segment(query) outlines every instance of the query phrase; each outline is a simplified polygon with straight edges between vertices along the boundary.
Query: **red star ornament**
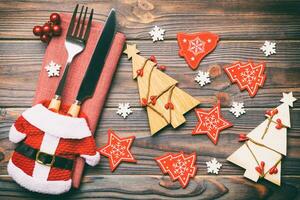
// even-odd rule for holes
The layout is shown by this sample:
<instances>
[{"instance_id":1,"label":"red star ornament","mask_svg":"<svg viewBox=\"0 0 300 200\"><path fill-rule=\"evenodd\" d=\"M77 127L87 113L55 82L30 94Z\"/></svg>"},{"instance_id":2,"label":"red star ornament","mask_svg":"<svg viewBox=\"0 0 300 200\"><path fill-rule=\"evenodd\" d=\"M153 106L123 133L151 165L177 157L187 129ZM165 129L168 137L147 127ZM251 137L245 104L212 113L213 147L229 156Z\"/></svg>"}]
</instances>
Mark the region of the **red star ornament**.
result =
<instances>
[{"instance_id":1,"label":"red star ornament","mask_svg":"<svg viewBox=\"0 0 300 200\"><path fill-rule=\"evenodd\" d=\"M221 116L220 102L218 101L217 105L214 106L210 111L206 111L201 109L195 109L196 114L199 121L199 122L195 128L192 132L193 135L202 134L207 134L208 136L214 144L217 144L220 131L227 128L232 126L233 124L226 120Z\"/></svg>"},{"instance_id":2,"label":"red star ornament","mask_svg":"<svg viewBox=\"0 0 300 200\"><path fill-rule=\"evenodd\" d=\"M173 181L174 181L178 180L182 187L185 188L188 184L190 180L190 178L194 177L196 174L197 168L195 165L196 158L196 154L194 153L193 153L189 155L184 155L182 151L178 154L174 154L168 153L162 156L155 159L161 169L165 174L168 173L172 180Z\"/></svg>"},{"instance_id":3,"label":"red star ornament","mask_svg":"<svg viewBox=\"0 0 300 200\"><path fill-rule=\"evenodd\" d=\"M264 73L265 69L265 63L261 63L257 65L256 65L252 62L248 62L245 64L240 63L242 62L237 62L237 63L224 67L225 72L226 72L230 79L232 83L236 82L241 90L247 90L250 96L250 97L254 97L258 91L259 87L262 87L265 81L266 77Z\"/></svg>"},{"instance_id":4,"label":"red star ornament","mask_svg":"<svg viewBox=\"0 0 300 200\"><path fill-rule=\"evenodd\" d=\"M127 162L136 162L136 161L129 150L135 137L134 136L125 138L121 138L116 135L113 131L109 129L108 132L108 141L107 145L103 147L99 150L101 154L109 158L110 166L111 171L113 172L116 168L122 161Z\"/></svg>"},{"instance_id":5,"label":"red star ornament","mask_svg":"<svg viewBox=\"0 0 300 200\"><path fill-rule=\"evenodd\" d=\"M178 33L177 36L177 40L180 48L179 53L180 56L185 58L185 59L188 64L193 70L197 69L198 66L201 60L208 54L215 49L219 39L219 36L215 34L208 32L201 32L199 33L194 33L190 34L184 33Z\"/></svg>"}]
</instances>

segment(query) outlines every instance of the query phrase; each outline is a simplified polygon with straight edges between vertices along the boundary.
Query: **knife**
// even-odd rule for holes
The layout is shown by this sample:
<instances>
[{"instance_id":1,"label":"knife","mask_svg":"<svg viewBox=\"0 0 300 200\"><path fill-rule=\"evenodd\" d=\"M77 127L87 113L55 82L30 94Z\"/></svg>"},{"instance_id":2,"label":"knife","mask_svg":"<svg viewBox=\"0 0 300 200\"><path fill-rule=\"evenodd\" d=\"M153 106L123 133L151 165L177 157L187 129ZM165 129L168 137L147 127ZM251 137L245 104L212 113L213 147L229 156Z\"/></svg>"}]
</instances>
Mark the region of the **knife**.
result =
<instances>
[{"instance_id":1,"label":"knife","mask_svg":"<svg viewBox=\"0 0 300 200\"><path fill-rule=\"evenodd\" d=\"M106 58L111 46L113 40L115 35L116 27L116 20L115 11L116 10L112 9L109 14L109 15L105 24L101 35L98 41L94 52L90 61L90 62L80 86L76 99L69 109L68 114L74 117L77 117L80 111L81 106L83 102L87 99L92 97L94 93L95 89L101 73L105 63Z\"/></svg>"}]
</instances>

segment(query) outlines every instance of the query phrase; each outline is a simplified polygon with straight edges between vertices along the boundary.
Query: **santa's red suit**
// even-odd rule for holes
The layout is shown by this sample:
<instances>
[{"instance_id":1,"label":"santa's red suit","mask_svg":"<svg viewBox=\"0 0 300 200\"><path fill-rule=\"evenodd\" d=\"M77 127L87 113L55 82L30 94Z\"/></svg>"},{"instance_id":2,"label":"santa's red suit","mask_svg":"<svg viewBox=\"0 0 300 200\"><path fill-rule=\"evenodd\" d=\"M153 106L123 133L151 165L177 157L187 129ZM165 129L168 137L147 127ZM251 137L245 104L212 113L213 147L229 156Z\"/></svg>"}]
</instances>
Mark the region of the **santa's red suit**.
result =
<instances>
[{"instance_id":1,"label":"santa's red suit","mask_svg":"<svg viewBox=\"0 0 300 200\"><path fill-rule=\"evenodd\" d=\"M17 120L10 130L9 137L10 141L19 144L8 163L8 174L18 183L22 186L32 191L50 194L59 194L68 191L71 187L72 182L71 177L74 158L78 156L84 157L87 164L94 166L99 162L100 156L96 149L95 141L85 119L83 118L74 118L56 113L49 110L41 104L37 104L31 108L27 109Z\"/></svg>"}]
</instances>

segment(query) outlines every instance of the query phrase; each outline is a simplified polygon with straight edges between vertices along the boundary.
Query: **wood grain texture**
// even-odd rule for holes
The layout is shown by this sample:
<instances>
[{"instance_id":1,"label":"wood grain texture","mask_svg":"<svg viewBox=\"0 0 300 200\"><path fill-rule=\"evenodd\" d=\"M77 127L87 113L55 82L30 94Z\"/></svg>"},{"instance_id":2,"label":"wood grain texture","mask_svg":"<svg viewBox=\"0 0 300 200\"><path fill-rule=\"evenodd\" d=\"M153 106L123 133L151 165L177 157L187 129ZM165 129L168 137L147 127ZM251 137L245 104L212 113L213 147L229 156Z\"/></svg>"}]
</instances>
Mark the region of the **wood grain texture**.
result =
<instances>
[{"instance_id":1,"label":"wood grain texture","mask_svg":"<svg viewBox=\"0 0 300 200\"><path fill-rule=\"evenodd\" d=\"M125 33L128 39L149 39L148 31L155 25L163 26L167 31L166 35L168 39L175 39L177 32L185 31L191 32L200 31L212 31L220 35L222 39L299 39L300 31L300 2L295 0L277 1L268 0L262 1L250 0L246 2L235 0L229 2L223 1L213 1L207 0L199 1L169 0L165 1L157 0L141 0L109 1L98 2L86 0L85 5L95 8L96 13L95 18L101 21L105 20L110 9L114 7L117 11L118 30ZM14 2L6 1L0 2L1 11L0 16L2 20L0 37L7 38L34 38L31 33L32 27L37 24L43 24L48 18L51 12L55 11L72 13L74 6L74 2L70 1L66 2L62 0L55 0L53 1L12 1ZM25 17L26 23L23 22Z\"/></svg>"},{"instance_id":2,"label":"wood grain texture","mask_svg":"<svg viewBox=\"0 0 300 200\"><path fill-rule=\"evenodd\" d=\"M98 167L86 167L84 181L80 189L58 197L48 196L32 193L20 187L8 177L6 169L7 162L16 146L8 141L8 131L13 122L26 108L30 107L36 86L37 78L40 72L45 46L32 33L32 26L46 22L52 12L72 12L75 2L58 0L48 1L10 1L0 0L0 199L87 199L217 199L300 199L300 101L295 102L291 112L292 128L288 129L288 154L284 159L282 165L282 186L278 187L264 180L254 183L242 177L244 170L226 161L227 157L243 144L237 142L239 133L243 132L247 133L256 127L265 119L264 115L265 109L277 107L283 92L293 91L295 97L300 99L300 2L296 0L269 0L259 1L255 0L243 1L236 0L224 1L145 0L101 1L84 0L84 4L95 9L95 19L101 21L105 20L110 9L113 7L117 10L118 30L125 33L130 44L136 43L143 56L155 55L159 63L167 66L166 74L177 80L180 88L198 99L202 103L199 107L210 108L217 98L221 99L222 115L235 125L221 132L217 147L204 135L192 136L191 132L198 121L193 111L185 115L187 122L175 130L170 125L151 138L147 116L147 112L140 106L136 81L132 80L131 62L127 60L126 55L122 56L96 132L96 141L98 146L103 146L107 140L107 128L113 128L121 137L136 136L132 149L134 156L138 160L137 164L123 162L113 174L110 171L107 158L103 157ZM201 62L199 69L210 72L213 82L201 88L194 80L197 71L190 70L184 60L178 56L178 47L175 34L182 31L190 32L209 31L219 34L221 40L216 49ZM157 164L153 159L167 152L179 152L177 151L197 152L197 176L186 189L181 189L177 182L171 182L167 176L163 176ZM246 91L241 92L236 85L232 85L222 69L226 65L239 60L246 61L266 62L267 81L254 98L250 98ZM153 44L148 33L155 24L166 29L165 41ZM228 111L232 101L244 101L248 112L237 119ZM223 164L220 175L216 176L207 175L206 162L214 157ZM277 42L277 54L267 57L259 50L266 39ZM116 114L117 104L129 102L133 108L133 113L125 120Z\"/></svg>"},{"instance_id":3,"label":"wood grain texture","mask_svg":"<svg viewBox=\"0 0 300 200\"><path fill-rule=\"evenodd\" d=\"M182 126L175 130L170 126L157 133L155 136L151 137L147 118L147 112L143 109L134 109L134 113L125 120L121 117L116 115L114 108L106 108L100 120L99 127L96 132L96 139L97 145L101 147L105 145L107 141L107 130L112 127L120 137L126 137L134 135L136 138L132 147L132 152L137 160L137 164L127 163L122 163L113 174L136 174L140 175L147 174L154 174L159 175L161 172L154 159L165 153L183 151L188 153L197 152L197 166L199 167L198 174L206 174L206 162L215 157L223 164L222 170L220 172L221 175L242 175L244 170L226 161L227 157L242 145L238 140L239 133L243 132L247 133L265 120L264 114L265 110L261 109L249 109L245 115L237 119L227 109L223 109L222 113L224 117L234 124L234 126L221 132L219 141L217 146L213 144L206 135L191 136L192 129L197 125L197 120L193 111L186 115L187 122ZM300 109L291 109L292 128L288 130L288 153L283 162L283 175L300 175L300 162L299 158L300 138L300 124L296 122L300 121ZM3 159L0 163L0 174L7 174L6 169L7 162L16 145L9 142L7 133L11 125L15 120L17 116L23 112L24 108L8 108L3 111L2 120L0 131L0 144L2 151L0 148L0 154L3 154ZM90 167L85 171L89 175L111 175L108 159L103 157L99 165L95 167Z\"/></svg>"},{"instance_id":4,"label":"wood grain texture","mask_svg":"<svg viewBox=\"0 0 300 200\"><path fill-rule=\"evenodd\" d=\"M178 183L171 182L169 178L164 176L145 175L139 176L132 175L128 176L114 175L116 176L87 176L83 179L83 183L81 188L60 196L63 199L88 199L86 198L108 199L181 199L201 200L210 199L257 199L295 199L300 197L297 191L299 188L299 177L292 177L284 178L284 183L280 188L262 180L255 184L252 182L246 181L242 176L196 176L190 183L186 189L182 189ZM43 195L29 192L19 187L8 176L2 176L0 179L0 184L1 188L0 193L0 197L4 197L7 199L43 199L48 198L53 199L57 199L57 197L48 195ZM241 190L241 185L243 185L243 190Z\"/></svg>"},{"instance_id":5,"label":"wood grain texture","mask_svg":"<svg viewBox=\"0 0 300 200\"><path fill-rule=\"evenodd\" d=\"M273 107L277 106L279 101L282 96L281 92L293 91L296 98L300 97L300 83L298 80L300 76L300 52L299 50L300 42L294 42L282 41L278 42L278 53L270 57L266 58L259 49L264 41L240 41L220 42L215 51L206 57L200 65L199 69L212 71L215 70L220 71L220 75L214 77L212 83L202 88L194 81L197 71L190 70L185 63L184 59L178 56L178 47L176 41L166 41L159 44L153 44L151 41L127 41L130 43L136 43L143 56L155 55L159 63L167 66L166 73L179 82L178 86L189 94L191 94L203 103L202 106L208 107L216 101L216 96L221 97L223 106L229 106L233 100L243 101L247 107ZM32 98L36 87L37 77L40 72L44 48L42 43L35 41L10 41L0 41L0 101L2 107L21 106L30 106L32 102ZM260 62L266 62L266 67L267 79L263 88L261 88L255 98L250 98L246 91L240 92L237 85L232 85L221 67L240 60L247 62L250 59ZM128 102L134 107L140 107L137 85L136 81L132 80L131 62L127 60L126 55L122 55L106 104L107 107L115 107L121 102ZM294 106L299 107L300 101L296 101ZM22 49L27 49L26 53ZM217 64L217 67L211 67Z\"/></svg>"}]
</instances>

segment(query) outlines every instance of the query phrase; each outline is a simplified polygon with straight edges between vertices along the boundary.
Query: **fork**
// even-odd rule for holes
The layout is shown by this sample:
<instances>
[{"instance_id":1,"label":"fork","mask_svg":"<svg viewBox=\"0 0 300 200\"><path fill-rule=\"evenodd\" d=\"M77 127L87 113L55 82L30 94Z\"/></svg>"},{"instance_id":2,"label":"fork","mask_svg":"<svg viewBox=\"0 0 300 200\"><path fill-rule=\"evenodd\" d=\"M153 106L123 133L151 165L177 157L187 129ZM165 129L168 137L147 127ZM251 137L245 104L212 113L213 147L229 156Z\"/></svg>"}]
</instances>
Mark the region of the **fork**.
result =
<instances>
[{"instance_id":1,"label":"fork","mask_svg":"<svg viewBox=\"0 0 300 200\"><path fill-rule=\"evenodd\" d=\"M73 12L73 13L69 26L66 37L65 43L65 47L67 51L68 55L67 61L63 75L56 90L54 98L51 101L48 107L49 109L53 109L56 111L58 111L60 107L61 101L61 97L65 83L68 72L71 64L74 57L79 54L85 49L86 43L88 39L91 27L92 20L93 16L93 9L91 10L88 22L86 26L85 34L84 32L86 15L87 13L88 7L85 8L84 16L82 21L81 18L84 8L84 6L81 7L81 9L78 20L77 21L76 28L75 25L77 12L79 5L77 4ZM75 31L74 29L75 26Z\"/></svg>"}]
</instances>

